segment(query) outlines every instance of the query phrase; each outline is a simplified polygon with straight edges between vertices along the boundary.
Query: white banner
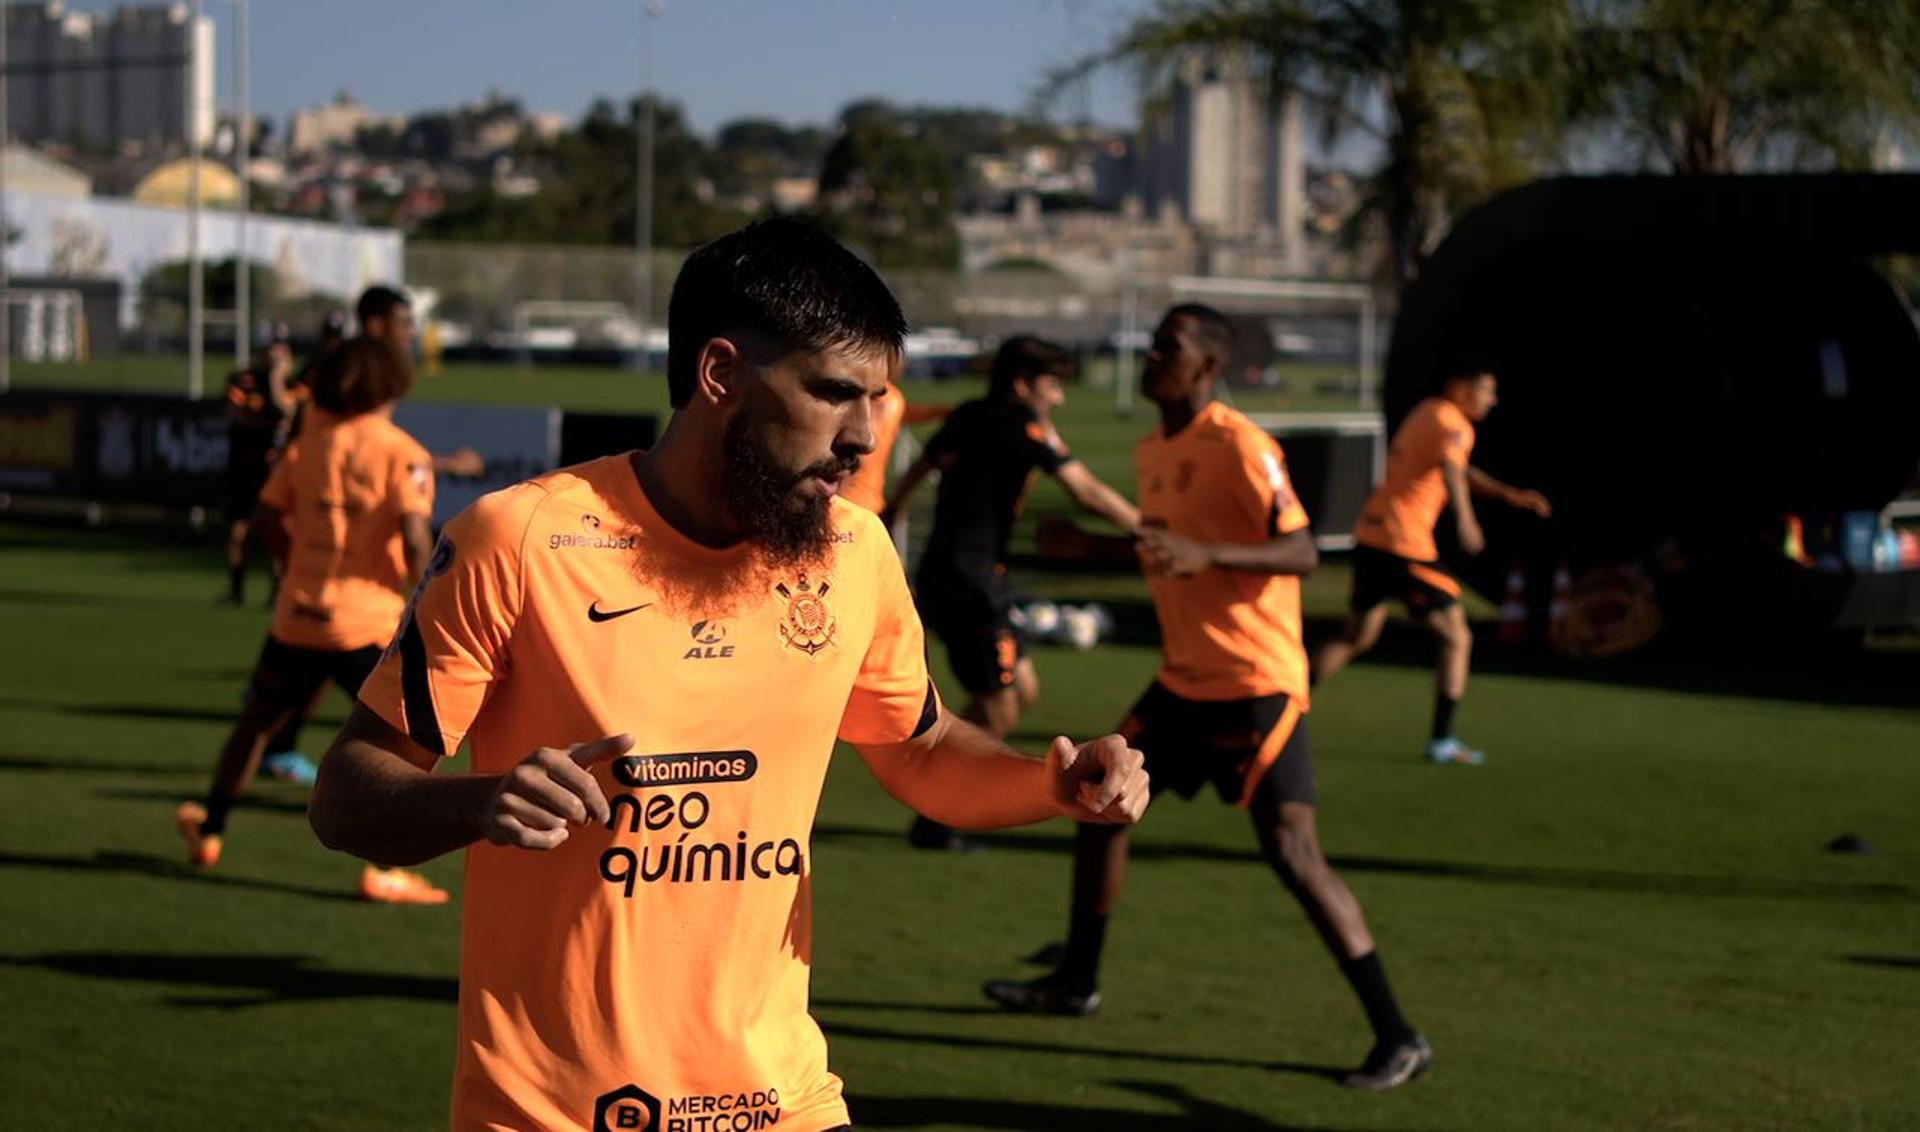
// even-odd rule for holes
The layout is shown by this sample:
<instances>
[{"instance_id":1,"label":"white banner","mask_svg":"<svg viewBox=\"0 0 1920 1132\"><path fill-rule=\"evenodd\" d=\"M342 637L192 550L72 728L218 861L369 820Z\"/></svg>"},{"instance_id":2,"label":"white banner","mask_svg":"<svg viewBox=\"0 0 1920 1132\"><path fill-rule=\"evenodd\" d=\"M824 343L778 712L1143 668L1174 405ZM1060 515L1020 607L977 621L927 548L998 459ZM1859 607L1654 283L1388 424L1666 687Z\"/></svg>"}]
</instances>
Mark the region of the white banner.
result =
<instances>
[{"instance_id":1,"label":"white banner","mask_svg":"<svg viewBox=\"0 0 1920 1132\"><path fill-rule=\"evenodd\" d=\"M155 266L188 257L187 214L184 210L139 204L119 198L75 198L14 191L6 195L5 222L20 232L19 243L6 250L12 274L69 278L117 278L123 284L121 318L123 329L136 325L139 281ZM365 287L378 283L398 285L402 280L404 237L398 230L346 226L327 222L248 214L248 258L272 265L288 298L317 292L337 297L349 305ZM208 209L201 214L200 241L203 260L213 263L233 257L237 246L235 217L232 212Z\"/></svg>"},{"instance_id":2,"label":"white banner","mask_svg":"<svg viewBox=\"0 0 1920 1132\"><path fill-rule=\"evenodd\" d=\"M477 478L441 473L436 474L434 524L443 524L482 495L554 469L559 462L561 410L553 408L483 406L406 402L396 408L393 421L439 458L472 447L485 463L485 472Z\"/></svg>"}]
</instances>

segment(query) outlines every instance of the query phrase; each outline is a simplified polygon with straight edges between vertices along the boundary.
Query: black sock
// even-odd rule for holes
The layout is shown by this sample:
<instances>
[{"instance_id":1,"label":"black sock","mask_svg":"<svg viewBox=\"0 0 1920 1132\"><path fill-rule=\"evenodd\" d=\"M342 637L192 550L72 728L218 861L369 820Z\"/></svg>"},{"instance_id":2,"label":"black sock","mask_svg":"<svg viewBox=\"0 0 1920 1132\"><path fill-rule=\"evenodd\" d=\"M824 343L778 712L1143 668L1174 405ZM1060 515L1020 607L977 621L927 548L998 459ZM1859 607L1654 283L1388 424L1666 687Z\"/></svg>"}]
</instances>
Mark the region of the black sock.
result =
<instances>
[{"instance_id":1,"label":"black sock","mask_svg":"<svg viewBox=\"0 0 1920 1132\"><path fill-rule=\"evenodd\" d=\"M245 571L245 566L230 567L229 575L230 595L234 601L240 602L243 598Z\"/></svg>"},{"instance_id":2,"label":"black sock","mask_svg":"<svg viewBox=\"0 0 1920 1132\"><path fill-rule=\"evenodd\" d=\"M1452 723L1454 711L1458 704L1458 699L1441 694L1437 694L1435 703L1431 737L1435 739L1449 738L1452 734Z\"/></svg>"},{"instance_id":3,"label":"black sock","mask_svg":"<svg viewBox=\"0 0 1920 1132\"><path fill-rule=\"evenodd\" d=\"M1358 958L1345 960L1340 963L1341 970L1359 998L1378 1042L1387 1045L1397 1044L1412 1037L1413 1031L1404 1018L1393 995L1376 949Z\"/></svg>"},{"instance_id":4,"label":"black sock","mask_svg":"<svg viewBox=\"0 0 1920 1132\"><path fill-rule=\"evenodd\" d=\"M216 835L223 833L226 820L234 800L233 796L225 791L216 788L208 794L205 805L208 814L201 827L202 834Z\"/></svg>"},{"instance_id":5,"label":"black sock","mask_svg":"<svg viewBox=\"0 0 1920 1132\"><path fill-rule=\"evenodd\" d=\"M1097 987L1097 976L1108 920L1107 916L1075 909L1072 914L1068 938L1058 975L1068 988L1077 993L1089 993Z\"/></svg>"}]
</instances>

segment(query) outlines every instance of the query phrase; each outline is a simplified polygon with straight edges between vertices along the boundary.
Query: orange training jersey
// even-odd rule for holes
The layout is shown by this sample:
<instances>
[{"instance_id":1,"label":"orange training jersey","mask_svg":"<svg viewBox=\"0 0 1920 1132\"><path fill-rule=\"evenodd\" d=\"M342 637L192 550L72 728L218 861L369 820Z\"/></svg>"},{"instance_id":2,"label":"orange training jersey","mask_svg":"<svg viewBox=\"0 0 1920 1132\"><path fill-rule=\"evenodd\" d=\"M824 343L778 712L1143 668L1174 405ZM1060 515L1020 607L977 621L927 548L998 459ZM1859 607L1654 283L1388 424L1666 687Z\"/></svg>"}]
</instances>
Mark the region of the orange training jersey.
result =
<instances>
[{"instance_id":1,"label":"orange training jersey","mask_svg":"<svg viewBox=\"0 0 1920 1132\"><path fill-rule=\"evenodd\" d=\"M407 576L399 519L404 514L431 515L434 486L430 455L419 443L378 411L343 419L310 407L302 435L277 461L259 499L288 516L291 542L285 576L278 593L269 635L285 644L316 649L350 650L389 642L404 607Z\"/></svg>"},{"instance_id":2,"label":"orange training jersey","mask_svg":"<svg viewBox=\"0 0 1920 1132\"><path fill-rule=\"evenodd\" d=\"M448 525L395 644L359 693L363 703L428 750L451 755L466 739L475 773L503 773L534 751L626 732L636 737L633 755L594 769L613 810L609 827L575 828L560 848L544 853L477 843L466 854L457 1057L451 1109L454 1129L745 1128L813 1132L848 1122L840 1081L827 1068L825 1039L807 1011L811 947L809 835L835 736L861 745L903 742L931 725L937 711L922 634L897 554L875 515L838 499L831 504L832 538L821 566L807 572L762 570L744 547L721 551L695 545L664 522L645 496L627 455L566 468L482 498Z\"/></svg>"},{"instance_id":3,"label":"orange training jersey","mask_svg":"<svg viewBox=\"0 0 1920 1132\"><path fill-rule=\"evenodd\" d=\"M1175 694L1192 700L1217 701L1286 693L1305 709L1308 692L1298 577L1209 568L1187 578L1148 575L1163 640L1163 662L1156 679ZM1291 490L1280 444L1242 414L1214 401L1173 438L1164 438L1159 427L1138 443L1135 452L1143 524L1206 542L1261 543L1308 526L1308 517Z\"/></svg>"},{"instance_id":4,"label":"orange training jersey","mask_svg":"<svg viewBox=\"0 0 1920 1132\"><path fill-rule=\"evenodd\" d=\"M1442 397L1431 397L1421 402L1405 420L1392 439L1385 476L1364 506L1355 541L1411 560L1430 562L1439 558L1433 530L1449 500L1442 465L1466 466L1476 438L1473 425L1457 406Z\"/></svg>"},{"instance_id":5,"label":"orange training jersey","mask_svg":"<svg viewBox=\"0 0 1920 1132\"><path fill-rule=\"evenodd\" d=\"M886 395L875 404L873 411L875 450L861 459L860 467L843 490L844 497L876 514L884 508L886 501L885 490L888 463L906 413L905 399L898 386L890 384Z\"/></svg>"}]
</instances>

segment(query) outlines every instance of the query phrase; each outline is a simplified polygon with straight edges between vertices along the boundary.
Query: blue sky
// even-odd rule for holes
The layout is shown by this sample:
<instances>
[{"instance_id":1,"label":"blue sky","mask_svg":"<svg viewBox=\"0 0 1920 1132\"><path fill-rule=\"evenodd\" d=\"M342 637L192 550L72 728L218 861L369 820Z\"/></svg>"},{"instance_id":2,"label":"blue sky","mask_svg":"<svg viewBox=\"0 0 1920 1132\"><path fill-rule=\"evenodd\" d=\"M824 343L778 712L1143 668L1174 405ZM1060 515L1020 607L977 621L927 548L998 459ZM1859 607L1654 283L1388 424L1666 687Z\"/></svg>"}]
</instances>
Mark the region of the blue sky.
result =
<instances>
[{"instance_id":1,"label":"blue sky","mask_svg":"<svg viewBox=\"0 0 1920 1132\"><path fill-rule=\"evenodd\" d=\"M844 103L870 95L898 101L1022 108L1047 67L1097 43L1148 0L668 0L653 26L655 87L684 106L696 129L706 132L737 116L769 116L793 123L829 121ZM253 110L274 117L327 100L343 88L379 111L404 113L476 100L492 87L519 98L530 108L576 116L598 95L626 97L639 87L641 0L254 0L250 7ZM1134 121L1134 98L1123 75L1094 82L1084 102L1098 120L1119 126ZM229 35L232 6L208 0L204 9L221 26L221 71L216 83L223 106L231 98ZM114 5L87 0L68 4L71 10L107 9Z\"/></svg>"}]
</instances>

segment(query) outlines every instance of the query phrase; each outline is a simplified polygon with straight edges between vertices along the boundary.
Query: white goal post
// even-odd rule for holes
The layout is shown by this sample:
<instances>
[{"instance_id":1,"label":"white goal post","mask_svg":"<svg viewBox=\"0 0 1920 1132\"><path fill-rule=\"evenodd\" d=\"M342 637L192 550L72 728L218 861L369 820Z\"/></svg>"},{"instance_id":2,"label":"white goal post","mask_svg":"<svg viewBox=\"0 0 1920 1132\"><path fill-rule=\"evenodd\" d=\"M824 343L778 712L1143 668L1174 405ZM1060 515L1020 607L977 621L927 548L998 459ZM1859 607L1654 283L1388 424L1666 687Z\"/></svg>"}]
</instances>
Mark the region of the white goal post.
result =
<instances>
[{"instance_id":1,"label":"white goal post","mask_svg":"<svg viewBox=\"0 0 1920 1132\"><path fill-rule=\"evenodd\" d=\"M1307 311L1346 313L1354 322L1353 363L1358 386L1357 410L1368 413L1378 410L1377 302L1373 289L1363 283L1191 276L1179 276L1163 280L1136 280L1124 290L1117 353L1116 408L1124 415L1132 410L1134 351L1145 339L1158 312L1143 308L1143 298L1164 296L1167 306L1185 302L1203 302L1230 314L1273 314Z\"/></svg>"}]
</instances>

